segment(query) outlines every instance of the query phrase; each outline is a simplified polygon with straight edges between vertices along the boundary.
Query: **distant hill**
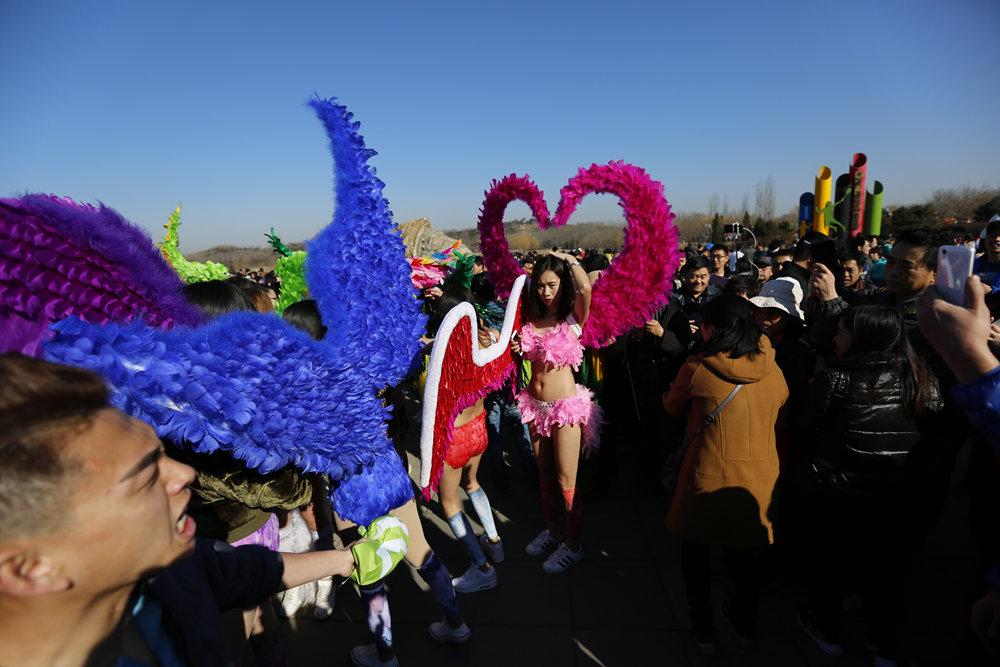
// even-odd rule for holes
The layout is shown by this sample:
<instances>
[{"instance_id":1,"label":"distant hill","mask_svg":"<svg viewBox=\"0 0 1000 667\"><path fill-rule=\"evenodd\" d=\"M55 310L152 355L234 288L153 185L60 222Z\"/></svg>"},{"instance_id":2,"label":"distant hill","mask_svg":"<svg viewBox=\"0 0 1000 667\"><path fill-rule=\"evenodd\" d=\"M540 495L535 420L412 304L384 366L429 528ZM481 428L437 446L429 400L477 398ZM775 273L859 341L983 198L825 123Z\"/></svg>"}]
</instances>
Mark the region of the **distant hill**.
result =
<instances>
[{"instance_id":1,"label":"distant hill","mask_svg":"<svg viewBox=\"0 0 1000 667\"><path fill-rule=\"evenodd\" d=\"M222 245L186 255L187 260L203 262L212 261L224 264L232 272L248 268L270 270L274 268L278 256L269 246L257 247L245 247ZM433 229L428 219L419 218L400 224L398 227L407 250L406 256L426 256L449 247L456 239ZM305 250L305 242L287 244L293 250ZM459 246L462 252L469 252L469 248ZM478 247L478 235L475 246Z\"/></svg>"},{"instance_id":2,"label":"distant hill","mask_svg":"<svg viewBox=\"0 0 1000 667\"><path fill-rule=\"evenodd\" d=\"M263 247L243 247L224 245L220 245L201 251L185 255L188 260L195 261L213 261L221 263L228 267L230 271L235 271L248 268L262 268L266 270L273 270L278 256L269 246ZM293 250L304 250L306 245L302 242L286 244Z\"/></svg>"},{"instance_id":3,"label":"distant hill","mask_svg":"<svg viewBox=\"0 0 1000 667\"><path fill-rule=\"evenodd\" d=\"M558 228L539 230L534 219L517 219L504 223L506 237L512 250L524 251L555 247L566 248L620 248L624 240L624 222L585 222L568 224ZM479 253L479 232L477 228L447 231L448 235L460 240L475 251Z\"/></svg>"}]
</instances>

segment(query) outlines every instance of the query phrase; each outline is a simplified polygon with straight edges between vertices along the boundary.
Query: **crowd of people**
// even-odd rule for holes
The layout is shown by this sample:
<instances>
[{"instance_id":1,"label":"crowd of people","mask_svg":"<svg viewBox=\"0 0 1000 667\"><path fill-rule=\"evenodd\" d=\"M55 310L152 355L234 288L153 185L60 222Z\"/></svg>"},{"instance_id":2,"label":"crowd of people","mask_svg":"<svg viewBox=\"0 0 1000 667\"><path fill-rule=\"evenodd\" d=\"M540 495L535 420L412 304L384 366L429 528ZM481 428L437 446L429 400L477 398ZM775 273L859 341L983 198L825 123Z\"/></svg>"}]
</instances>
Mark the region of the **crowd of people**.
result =
<instances>
[{"instance_id":1,"label":"crowd of people","mask_svg":"<svg viewBox=\"0 0 1000 667\"><path fill-rule=\"evenodd\" d=\"M970 522L982 561L983 587L969 611L972 628L993 655L1000 647L1000 360L1000 221L999 216L987 224L980 240L951 237L946 230L906 230L891 238L832 239L811 231L789 246L779 242L746 250L721 244L687 245L668 300L642 325L600 349L585 348L580 339L590 308L592 291L613 258L613 249L536 252L518 258L530 278L522 298L522 328L510 346L522 369L513 382L460 411L438 494L443 518L470 558L468 569L454 578L424 537L416 499L392 511L410 533L406 560L427 584L442 617L428 629L435 642L465 643L474 635L462 614L459 596L502 586L496 567L512 547L540 560L543 571L556 577L583 560L584 504L607 496L615 475L633 475L640 496L667 498L666 528L679 538L693 642L706 654L716 652L710 552L719 550L732 587L720 613L743 643L755 641L761 587L778 580L801 593L798 623L823 652L843 654L840 612L846 595L858 594L863 605L868 645L878 665L896 664L911 563L939 518L959 450L969 445ZM356 567L348 547L364 536L329 503L326 479L287 468L267 474L250 471L226 453L195 454L179 442L160 443L150 427L113 409L104 382L90 372L8 354L0 358L0 513L0 615L3 662L20 665L283 664L276 614L329 615L335 578L348 576ZM484 460L498 486L507 483L506 431L526 476L537 480L544 525L527 545L507 545L476 471ZM186 286L184 296L208 318L236 311L272 312L281 287L274 274L259 270ZM463 301L476 305L481 348L497 344L504 312L482 261L476 261L471 287L436 285L421 293L430 323L424 342L430 347L445 312ZM398 665L387 589L381 581L359 585L372 641L351 652L355 665ZM939 246L957 243L978 245L975 272L965 285L965 304L946 302L934 287ZM419 392L420 371L381 394L394 408L388 430L404 462L409 423L402 403ZM284 309L283 319L320 341L328 333L315 302L307 299ZM619 470L617 450L627 442L638 451L636 470ZM464 490L485 533L477 535L463 509Z\"/></svg>"}]
</instances>

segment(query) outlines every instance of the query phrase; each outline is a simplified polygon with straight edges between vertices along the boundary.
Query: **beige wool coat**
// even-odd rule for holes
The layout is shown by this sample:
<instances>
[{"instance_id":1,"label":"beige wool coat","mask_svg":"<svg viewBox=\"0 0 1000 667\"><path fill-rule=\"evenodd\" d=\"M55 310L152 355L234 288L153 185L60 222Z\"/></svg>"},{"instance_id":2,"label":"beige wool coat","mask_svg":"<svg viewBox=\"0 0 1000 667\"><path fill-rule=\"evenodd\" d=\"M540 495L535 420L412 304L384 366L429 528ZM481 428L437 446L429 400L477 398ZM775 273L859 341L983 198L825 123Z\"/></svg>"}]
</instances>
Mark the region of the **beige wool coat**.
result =
<instances>
[{"instance_id":1,"label":"beige wool coat","mask_svg":"<svg viewBox=\"0 0 1000 667\"><path fill-rule=\"evenodd\" d=\"M721 353L705 357L694 355L688 359L663 399L665 409L672 416L687 416L687 433L694 434L708 415L727 397L737 383L744 387L720 413L717 421L692 440L681 465L676 490L667 519L667 526L680 537L701 543L733 547L748 547L768 544L773 541L773 528L769 513L779 470L775 433L778 411L788 398L788 390L781 371L775 363L775 353L766 336L761 338L762 353L737 359Z\"/></svg>"}]
</instances>

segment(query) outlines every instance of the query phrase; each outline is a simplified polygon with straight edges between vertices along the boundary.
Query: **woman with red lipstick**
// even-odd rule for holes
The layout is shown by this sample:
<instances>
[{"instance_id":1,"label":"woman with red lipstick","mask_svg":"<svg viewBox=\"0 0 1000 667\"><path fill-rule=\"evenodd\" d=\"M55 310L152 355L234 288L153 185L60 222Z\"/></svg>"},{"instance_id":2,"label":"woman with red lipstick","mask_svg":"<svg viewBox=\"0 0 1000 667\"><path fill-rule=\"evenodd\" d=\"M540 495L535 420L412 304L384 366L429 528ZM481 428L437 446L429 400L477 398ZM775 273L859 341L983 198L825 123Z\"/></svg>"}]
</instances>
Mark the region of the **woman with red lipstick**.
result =
<instances>
[{"instance_id":1,"label":"woman with red lipstick","mask_svg":"<svg viewBox=\"0 0 1000 667\"><path fill-rule=\"evenodd\" d=\"M516 397L522 418L529 427L539 471L539 485L547 527L525 548L528 555L539 556L556 547L542 565L546 573L559 573L581 561L583 556L580 538L582 519L582 502L576 502L575 489L581 449L596 448L601 415L592 393L575 381L573 370L578 369L584 354L580 340L581 328L588 316L591 299L591 285L586 273L575 258L565 253L553 252L536 259L523 304L524 322L520 339L512 341L512 348L531 363L532 380ZM557 481L561 491L565 513L565 539L560 543L558 525L558 503L555 491Z\"/></svg>"}]
</instances>

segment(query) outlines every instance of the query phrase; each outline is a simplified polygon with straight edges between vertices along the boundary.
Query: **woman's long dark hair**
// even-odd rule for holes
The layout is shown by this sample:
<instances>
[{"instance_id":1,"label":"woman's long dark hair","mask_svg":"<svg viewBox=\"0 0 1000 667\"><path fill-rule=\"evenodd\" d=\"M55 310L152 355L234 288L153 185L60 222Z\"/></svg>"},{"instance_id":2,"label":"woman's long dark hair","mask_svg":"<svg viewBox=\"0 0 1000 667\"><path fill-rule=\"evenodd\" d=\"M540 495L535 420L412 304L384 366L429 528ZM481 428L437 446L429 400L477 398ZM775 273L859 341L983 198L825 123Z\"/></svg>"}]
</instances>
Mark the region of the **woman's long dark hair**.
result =
<instances>
[{"instance_id":1,"label":"woman's long dark hair","mask_svg":"<svg viewBox=\"0 0 1000 667\"><path fill-rule=\"evenodd\" d=\"M563 260L552 255L543 255L536 260L532 272L531 277L526 283L527 294L523 295L523 303L525 320L530 321L544 317L546 313L546 309L537 291L537 282L545 271L552 271L560 280L560 287L557 297L557 319L562 320L568 317L573 310L576 294L568 263Z\"/></svg>"},{"instance_id":2,"label":"woman's long dark hair","mask_svg":"<svg viewBox=\"0 0 1000 667\"><path fill-rule=\"evenodd\" d=\"M183 290L186 301L200 309L210 320L229 312L240 311L257 311L249 297L238 287L230 282L218 280L213 280L184 285Z\"/></svg>"},{"instance_id":3,"label":"woman's long dark hair","mask_svg":"<svg viewBox=\"0 0 1000 667\"><path fill-rule=\"evenodd\" d=\"M474 303L474 298L470 289L457 285L453 285L444 289L442 295L434 303L434 309L430 315L428 322L428 333L431 337L436 336L438 330L445 316L451 309L464 302Z\"/></svg>"},{"instance_id":4,"label":"woman's long dark hair","mask_svg":"<svg viewBox=\"0 0 1000 667\"><path fill-rule=\"evenodd\" d=\"M283 319L293 326L308 333L315 340L322 340L327 332L327 328L323 323L318 310L318 306L315 300L307 299L289 305L283 312Z\"/></svg>"},{"instance_id":5,"label":"woman's long dark hair","mask_svg":"<svg viewBox=\"0 0 1000 667\"><path fill-rule=\"evenodd\" d=\"M888 366L896 368L900 372L901 394L904 403L913 415L923 413L930 401L930 391L935 381L924 362L915 352L907 336L903 317L895 308L884 306L867 305L853 307L845 312L841 321L852 337L851 345L843 356L845 361L881 360Z\"/></svg>"},{"instance_id":6,"label":"woman's long dark hair","mask_svg":"<svg viewBox=\"0 0 1000 667\"><path fill-rule=\"evenodd\" d=\"M763 331L756 321L755 315L756 307L747 300L735 295L721 295L708 303L703 312L702 323L713 326L715 330L710 339L706 342L701 351L702 356L710 356L722 352L734 360L746 356L752 359L761 352L761 339Z\"/></svg>"}]
</instances>

